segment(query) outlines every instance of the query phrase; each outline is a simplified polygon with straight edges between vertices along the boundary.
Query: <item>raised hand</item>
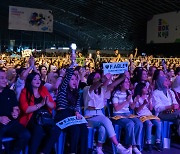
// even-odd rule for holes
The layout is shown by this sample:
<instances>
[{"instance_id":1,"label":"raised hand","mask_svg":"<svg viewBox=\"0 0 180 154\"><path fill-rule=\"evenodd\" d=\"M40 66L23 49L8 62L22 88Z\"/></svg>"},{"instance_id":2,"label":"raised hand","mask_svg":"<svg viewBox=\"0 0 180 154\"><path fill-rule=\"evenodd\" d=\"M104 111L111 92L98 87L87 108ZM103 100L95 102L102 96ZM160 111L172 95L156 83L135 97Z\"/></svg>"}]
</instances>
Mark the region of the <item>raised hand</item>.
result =
<instances>
[{"instance_id":1,"label":"raised hand","mask_svg":"<svg viewBox=\"0 0 180 154\"><path fill-rule=\"evenodd\" d=\"M32 68L33 66L34 68L35 60L33 56L30 56L29 60L29 64Z\"/></svg>"}]
</instances>

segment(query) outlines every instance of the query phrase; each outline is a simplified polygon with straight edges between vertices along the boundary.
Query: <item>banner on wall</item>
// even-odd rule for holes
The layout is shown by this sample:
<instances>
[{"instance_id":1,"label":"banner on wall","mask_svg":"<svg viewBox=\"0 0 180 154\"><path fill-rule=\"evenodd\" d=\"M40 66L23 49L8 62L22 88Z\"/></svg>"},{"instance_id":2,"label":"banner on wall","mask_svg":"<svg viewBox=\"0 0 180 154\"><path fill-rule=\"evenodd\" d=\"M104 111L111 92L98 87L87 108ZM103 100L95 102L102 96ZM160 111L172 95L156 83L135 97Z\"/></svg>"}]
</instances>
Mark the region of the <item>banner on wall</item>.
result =
<instances>
[{"instance_id":1,"label":"banner on wall","mask_svg":"<svg viewBox=\"0 0 180 154\"><path fill-rule=\"evenodd\" d=\"M34 31L47 32L53 32L53 17L52 12L51 10L37 9L33 8L29 8L13 6L9 6L9 29L20 30Z\"/></svg>"},{"instance_id":2,"label":"banner on wall","mask_svg":"<svg viewBox=\"0 0 180 154\"><path fill-rule=\"evenodd\" d=\"M170 12L168 13L161 14L157 15L154 15L147 23L147 43L175 43L180 42L180 12Z\"/></svg>"},{"instance_id":3,"label":"banner on wall","mask_svg":"<svg viewBox=\"0 0 180 154\"><path fill-rule=\"evenodd\" d=\"M128 62L119 62L117 63L103 63L103 68L104 74L110 73L111 74L121 74L128 70Z\"/></svg>"}]
</instances>

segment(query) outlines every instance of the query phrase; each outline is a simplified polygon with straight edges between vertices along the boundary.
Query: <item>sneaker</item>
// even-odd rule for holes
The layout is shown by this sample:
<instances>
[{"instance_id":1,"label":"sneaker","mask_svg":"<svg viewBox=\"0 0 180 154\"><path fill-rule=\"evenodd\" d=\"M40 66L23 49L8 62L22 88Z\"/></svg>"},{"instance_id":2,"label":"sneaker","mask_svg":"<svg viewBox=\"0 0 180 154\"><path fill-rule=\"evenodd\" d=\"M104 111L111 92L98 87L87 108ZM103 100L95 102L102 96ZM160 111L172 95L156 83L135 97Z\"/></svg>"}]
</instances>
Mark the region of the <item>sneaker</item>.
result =
<instances>
[{"instance_id":1,"label":"sneaker","mask_svg":"<svg viewBox=\"0 0 180 154\"><path fill-rule=\"evenodd\" d=\"M146 151L148 152L152 152L152 145L150 144L146 144Z\"/></svg>"},{"instance_id":2,"label":"sneaker","mask_svg":"<svg viewBox=\"0 0 180 154\"><path fill-rule=\"evenodd\" d=\"M102 150L102 147L96 147L96 150L97 154L104 154Z\"/></svg>"},{"instance_id":3,"label":"sneaker","mask_svg":"<svg viewBox=\"0 0 180 154\"><path fill-rule=\"evenodd\" d=\"M132 147L130 147L128 148L129 154L132 154Z\"/></svg>"},{"instance_id":4,"label":"sneaker","mask_svg":"<svg viewBox=\"0 0 180 154\"><path fill-rule=\"evenodd\" d=\"M156 143L155 145L155 149L159 152L163 151L162 150L162 148L161 143Z\"/></svg>"},{"instance_id":5,"label":"sneaker","mask_svg":"<svg viewBox=\"0 0 180 154\"><path fill-rule=\"evenodd\" d=\"M129 154L129 150L125 148L119 143L116 147L116 149L117 153L122 154Z\"/></svg>"},{"instance_id":6,"label":"sneaker","mask_svg":"<svg viewBox=\"0 0 180 154\"><path fill-rule=\"evenodd\" d=\"M137 147L133 147L132 150L135 154L142 154Z\"/></svg>"}]
</instances>

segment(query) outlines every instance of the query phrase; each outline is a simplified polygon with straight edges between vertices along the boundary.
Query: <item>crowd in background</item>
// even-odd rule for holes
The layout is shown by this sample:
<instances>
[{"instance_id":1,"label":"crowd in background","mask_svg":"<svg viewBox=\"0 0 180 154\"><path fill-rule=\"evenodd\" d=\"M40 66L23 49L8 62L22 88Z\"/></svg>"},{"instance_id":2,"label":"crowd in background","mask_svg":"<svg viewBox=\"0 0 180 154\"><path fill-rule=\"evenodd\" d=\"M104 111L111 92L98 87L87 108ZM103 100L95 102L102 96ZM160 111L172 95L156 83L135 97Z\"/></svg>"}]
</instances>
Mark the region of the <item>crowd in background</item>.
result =
<instances>
[{"instance_id":1,"label":"crowd in background","mask_svg":"<svg viewBox=\"0 0 180 154\"><path fill-rule=\"evenodd\" d=\"M77 59L76 57L76 62L79 66L86 67L86 68L91 70L92 71L96 69L102 69L102 63L122 62L127 61L128 61L132 68L132 70L136 67L144 67L149 70L149 66L154 66L161 69L163 68L162 61L163 57L159 58L153 58L156 57L152 55L146 56L148 55L143 55L137 56L137 51L135 54L125 55L121 56L121 55L118 50L114 50L114 54L101 53L98 49L95 53L83 54L82 53L79 49L76 53ZM41 53L37 52L36 54L35 52L31 54L34 56L35 60L35 65L37 68L42 65L46 66L48 71L56 70L68 66L71 62L70 57L71 53L70 52L60 53ZM28 65L27 60L28 62L28 57L11 57L8 52L5 54L0 54L0 67L2 67L5 69L12 67L16 68L25 67L25 69ZM167 69L171 69L176 70L176 69L180 64L180 59L178 58L165 58L166 62L165 61Z\"/></svg>"},{"instance_id":2,"label":"crowd in background","mask_svg":"<svg viewBox=\"0 0 180 154\"><path fill-rule=\"evenodd\" d=\"M75 116L80 120L84 115L88 122L88 126L98 129L98 140L96 146L96 150L98 154L103 154L103 146L108 136L115 146L118 153L133 153L140 154L141 138L141 132L145 128L145 150L152 151L152 143L151 136L153 124L156 128L155 137L155 149L162 152L161 125L161 120L173 121L177 128L177 133L180 137L180 59L176 58L168 59L156 59L151 56L143 56L131 55L122 58L116 49L115 53L109 57L102 57L99 51L92 55L83 56L81 52L77 52L76 55L67 53L61 56L48 58L44 55L38 56L36 55L24 58L11 58L8 56L1 56L0 65L0 132L0 141L7 134L18 139L16 145L12 150L13 153L18 153L28 142L29 148L29 153L34 154L38 151L41 153L50 153L61 131L56 125L46 126L37 123L37 116L41 110L51 113L55 110L54 121L55 123L68 117ZM83 154L87 153L88 130L86 124L69 126L63 131L67 132L70 146L69 153L79 153ZM122 74L114 75L109 74L103 75L102 63L112 62L123 62L127 60L129 69ZM124 145L120 144L113 127L113 122L124 128L126 135ZM104 110L107 105L113 110L108 118L105 114ZM6 108L5 102L13 103ZM14 132L10 131L14 128Z\"/></svg>"}]
</instances>

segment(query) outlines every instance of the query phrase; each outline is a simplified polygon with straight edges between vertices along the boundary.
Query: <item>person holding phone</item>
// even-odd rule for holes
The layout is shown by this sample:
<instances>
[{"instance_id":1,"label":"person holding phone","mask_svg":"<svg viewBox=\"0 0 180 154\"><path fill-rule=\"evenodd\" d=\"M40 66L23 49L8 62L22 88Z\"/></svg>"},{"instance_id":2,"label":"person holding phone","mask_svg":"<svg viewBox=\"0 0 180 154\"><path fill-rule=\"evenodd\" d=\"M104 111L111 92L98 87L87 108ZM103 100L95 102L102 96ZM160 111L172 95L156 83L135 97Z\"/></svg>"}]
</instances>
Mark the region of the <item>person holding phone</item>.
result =
<instances>
[{"instance_id":1,"label":"person holding phone","mask_svg":"<svg viewBox=\"0 0 180 154\"><path fill-rule=\"evenodd\" d=\"M23 125L30 131L31 135L31 137L29 147L29 154L33 154L37 153L38 149L39 148L42 141L42 139L44 144L43 145L41 151L43 153L50 153L52 147L56 141L58 137L57 133L56 135L57 126L51 125L53 126L39 125L37 121L37 116L39 112L43 110L48 112L51 114L56 105L47 89L43 86L41 84L40 76L38 73L32 72L27 76L25 84L25 88L22 91L20 95L20 105L21 113L19 121ZM43 140L45 135L46 133L46 138Z\"/></svg>"}]
</instances>

